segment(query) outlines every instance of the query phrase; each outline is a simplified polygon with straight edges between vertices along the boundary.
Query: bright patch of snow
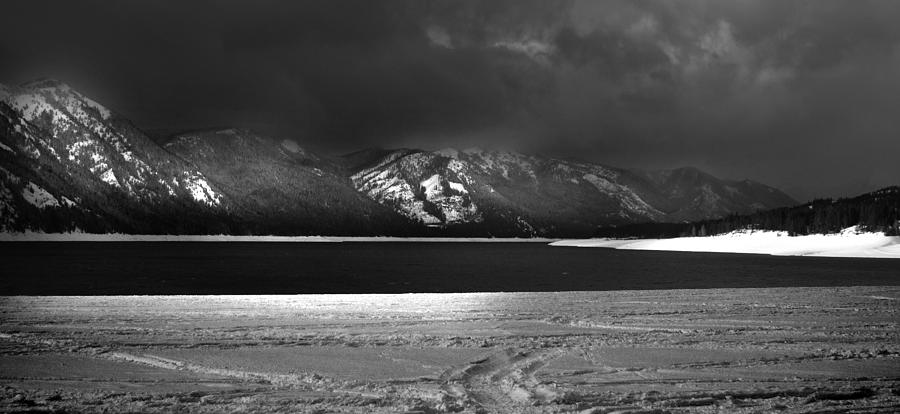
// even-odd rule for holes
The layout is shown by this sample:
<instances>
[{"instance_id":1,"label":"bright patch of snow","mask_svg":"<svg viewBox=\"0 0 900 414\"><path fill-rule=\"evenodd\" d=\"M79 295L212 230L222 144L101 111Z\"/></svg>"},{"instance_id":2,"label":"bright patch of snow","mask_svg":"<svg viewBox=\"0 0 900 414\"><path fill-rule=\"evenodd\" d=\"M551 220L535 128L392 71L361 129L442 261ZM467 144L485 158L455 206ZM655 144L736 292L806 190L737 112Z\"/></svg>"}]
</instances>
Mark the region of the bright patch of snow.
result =
<instances>
[{"instance_id":1,"label":"bright patch of snow","mask_svg":"<svg viewBox=\"0 0 900 414\"><path fill-rule=\"evenodd\" d=\"M0 149L13 153L15 153L15 151L10 147L0 142Z\"/></svg>"},{"instance_id":2,"label":"bright patch of snow","mask_svg":"<svg viewBox=\"0 0 900 414\"><path fill-rule=\"evenodd\" d=\"M38 93L26 93L10 97L13 102L9 102L27 121L34 121L39 118L42 114L47 113L53 118L54 123L69 119L67 115L53 106L45 97Z\"/></svg>"},{"instance_id":3,"label":"bright patch of snow","mask_svg":"<svg viewBox=\"0 0 900 414\"><path fill-rule=\"evenodd\" d=\"M838 234L795 236L788 236L786 232L768 231L737 231L725 234L707 237L687 237L667 239L648 239L628 240L606 239L567 240L552 243L551 246L592 247L599 247L632 250L647 250L740 253L807 256L844 257L867 257L900 258L900 236L885 236L884 233L858 232L854 226Z\"/></svg>"},{"instance_id":4,"label":"bright patch of snow","mask_svg":"<svg viewBox=\"0 0 900 414\"><path fill-rule=\"evenodd\" d=\"M399 172L396 165L386 166L397 159L394 153L380 163L379 167L362 171L354 175L352 179L355 187L377 202L391 206L408 217L422 222L426 224L434 224L441 223L439 219L424 211L424 203L417 199L411 186L404 180L398 176ZM377 169L387 166L384 170Z\"/></svg>"},{"instance_id":5,"label":"bright patch of snow","mask_svg":"<svg viewBox=\"0 0 900 414\"><path fill-rule=\"evenodd\" d=\"M420 183L420 186L424 188L425 196L426 200L433 203L439 207L444 216L444 220L447 224L470 221L480 221L481 217L475 205L471 200L466 200L467 196L457 195L450 195L444 194L444 189L441 175L435 174ZM450 187L462 194L468 194L463 184L447 181Z\"/></svg>"},{"instance_id":6,"label":"bright patch of snow","mask_svg":"<svg viewBox=\"0 0 900 414\"><path fill-rule=\"evenodd\" d=\"M111 169L107 169L100 176L101 180L108 184L118 187L121 186L115 174Z\"/></svg>"},{"instance_id":7,"label":"bright patch of snow","mask_svg":"<svg viewBox=\"0 0 900 414\"><path fill-rule=\"evenodd\" d=\"M442 194L441 178L439 174L435 174L420 183L420 186L424 188L425 195L428 200Z\"/></svg>"},{"instance_id":8,"label":"bright patch of snow","mask_svg":"<svg viewBox=\"0 0 900 414\"><path fill-rule=\"evenodd\" d=\"M432 173L427 179L419 181L408 181L408 174L421 177L420 172L428 171L438 154L427 152L396 151L379 161L377 166L362 171L352 176L354 186L368 197L426 225L439 225L473 221L478 222L483 219L480 213L465 191L457 191L458 194L444 194L444 181L449 186L454 185L465 190L464 184L457 182L452 184L440 174ZM443 172L464 182L471 182L471 178L464 174L465 165L453 158ZM435 215L433 210L426 211L426 203L431 203L440 210L440 214Z\"/></svg>"},{"instance_id":9,"label":"bright patch of snow","mask_svg":"<svg viewBox=\"0 0 900 414\"><path fill-rule=\"evenodd\" d=\"M468 192L464 185L461 183L454 182L452 181L448 181L448 183L451 189L457 192L461 193L468 194Z\"/></svg>"},{"instance_id":10,"label":"bright patch of snow","mask_svg":"<svg viewBox=\"0 0 900 414\"><path fill-rule=\"evenodd\" d=\"M214 191L209 185L205 179L201 177L194 176L185 182L185 185L190 192L192 197L197 201L211 206L220 204L221 196Z\"/></svg>"},{"instance_id":11,"label":"bright patch of snow","mask_svg":"<svg viewBox=\"0 0 900 414\"><path fill-rule=\"evenodd\" d=\"M23 188L22 193L23 198L29 203L39 208L54 207L58 207L60 202L51 194L42 188L29 181L28 185Z\"/></svg>"}]
</instances>

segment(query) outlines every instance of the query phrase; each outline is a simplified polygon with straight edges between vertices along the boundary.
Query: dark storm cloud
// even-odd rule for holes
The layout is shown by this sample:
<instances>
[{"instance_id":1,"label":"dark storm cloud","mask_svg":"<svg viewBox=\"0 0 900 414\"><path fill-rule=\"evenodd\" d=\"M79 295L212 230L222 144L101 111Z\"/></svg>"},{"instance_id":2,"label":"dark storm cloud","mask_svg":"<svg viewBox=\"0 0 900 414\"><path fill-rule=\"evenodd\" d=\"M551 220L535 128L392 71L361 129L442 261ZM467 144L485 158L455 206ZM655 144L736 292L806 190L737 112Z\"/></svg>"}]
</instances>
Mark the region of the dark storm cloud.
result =
<instances>
[{"instance_id":1,"label":"dark storm cloud","mask_svg":"<svg viewBox=\"0 0 900 414\"><path fill-rule=\"evenodd\" d=\"M43 75L64 79L146 127L194 127L241 124L296 137L312 146L341 152L363 146L507 146L628 166L667 167L692 164L726 176L757 179L792 190L801 197L859 192L896 182L900 174L897 110L900 99L900 30L896 24L900 3L892 1L569 1L358 1L22 2L5 5L0 24L0 79L13 83Z\"/></svg>"}]
</instances>

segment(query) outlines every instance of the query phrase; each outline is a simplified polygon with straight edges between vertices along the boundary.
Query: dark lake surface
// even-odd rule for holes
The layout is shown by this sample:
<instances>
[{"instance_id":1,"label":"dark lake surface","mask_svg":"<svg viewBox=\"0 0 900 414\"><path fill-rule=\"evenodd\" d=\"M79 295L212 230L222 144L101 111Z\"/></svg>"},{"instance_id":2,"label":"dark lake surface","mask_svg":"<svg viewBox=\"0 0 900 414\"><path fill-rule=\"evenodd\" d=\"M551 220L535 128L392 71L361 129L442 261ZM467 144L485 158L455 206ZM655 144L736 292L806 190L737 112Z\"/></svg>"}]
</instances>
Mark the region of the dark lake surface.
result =
<instances>
[{"instance_id":1,"label":"dark lake surface","mask_svg":"<svg viewBox=\"0 0 900 414\"><path fill-rule=\"evenodd\" d=\"M793 257L739 254L632 251L595 248L550 247L542 243L382 242L311 243L225 242L0 242L0 295L223 294L362 293L529 291L588 291L642 289L880 285L900 285L900 260L880 259Z\"/></svg>"}]
</instances>

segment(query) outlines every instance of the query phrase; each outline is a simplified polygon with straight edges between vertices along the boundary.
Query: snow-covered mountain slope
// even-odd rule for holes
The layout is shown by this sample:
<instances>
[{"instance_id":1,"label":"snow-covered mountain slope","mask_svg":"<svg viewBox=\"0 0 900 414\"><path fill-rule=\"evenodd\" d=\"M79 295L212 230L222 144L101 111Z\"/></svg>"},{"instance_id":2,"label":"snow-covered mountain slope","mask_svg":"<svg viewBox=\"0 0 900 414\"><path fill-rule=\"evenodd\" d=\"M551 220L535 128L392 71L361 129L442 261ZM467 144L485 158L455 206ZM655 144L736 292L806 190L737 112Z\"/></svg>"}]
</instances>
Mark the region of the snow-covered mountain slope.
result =
<instances>
[{"instance_id":1,"label":"snow-covered mountain slope","mask_svg":"<svg viewBox=\"0 0 900 414\"><path fill-rule=\"evenodd\" d=\"M663 215L630 189L618 181L620 172L599 166L540 158L512 152L486 151L475 149L460 151L447 149L438 151L399 150L388 153L353 174L352 179L357 189L375 200L427 225L440 226L481 223L493 233L508 235L527 235L551 234L569 227L592 228L596 223L623 220L652 220Z\"/></svg>"},{"instance_id":2,"label":"snow-covered mountain slope","mask_svg":"<svg viewBox=\"0 0 900 414\"><path fill-rule=\"evenodd\" d=\"M218 129L151 138L126 119L59 81L44 80L13 87L0 87L0 230L121 232L126 233L252 233L303 235L559 236L590 235L597 226L653 221L682 221L793 204L793 200L774 189L756 183L723 181L693 169L646 173L587 163L500 151L446 149L432 152L411 149L393 150L365 150L337 159L326 159L310 152L295 140L268 138L243 129Z\"/></svg>"},{"instance_id":3,"label":"snow-covered mountain slope","mask_svg":"<svg viewBox=\"0 0 900 414\"><path fill-rule=\"evenodd\" d=\"M163 148L187 161L217 184L226 197L236 205L234 211L255 233L278 234L378 235L393 233L404 234L413 224L390 209L369 199L356 191L337 166L302 147L298 142L290 139L276 139L260 135L245 129L230 128L181 134L169 140Z\"/></svg>"},{"instance_id":4,"label":"snow-covered mountain slope","mask_svg":"<svg viewBox=\"0 0 900 414\"><path fill-rule=\"evenodd\" d=\"M462 151L447 149L431 152L408 149L384 152L374 151L349 155L357 169L351 177L356 188L374 200L393 208L410 218L432 226L484 223L486 227L503 234L534 235L552 235L588 232L596 226L636 222L696 219L793 204L793 200L776 190L752 182L730 183L693 169L661 173L642 173L595 164L526 155L514 152L488 151L475 148ZM690 181L688 172L695 172L697 177Z\"/></svg>"},{"instance_id":5,"label":"snow-covered mountain slope","mask_svg":"<svg viewBox=\"0 0 900 414\"><path fill-rule=\"evenodd\" d=\"M8 89L3 100L16 111L19 117L17 131L21 130L26 122L34 126L35 131L22 131L26 139L21 144L25 154L38 160L42 155L54 158L73 169L81 169L97 176L99 180L136 198L187 196L200 203L213 206L221 203L221 197L202 174L167 154L127 121L63 83L52 80L43 80Z\"/></svg>"},{"instance_id":6,"label":"snow-covered mountain slope","mask_svg":"<svg viewBox=\"0 0 900 414\"><path fill-rule=\"evenodd\" d=\"M378 160L375 164L356 173L351 178L355 187L374 200L393 208L410 218L428 225L451 224L473 222L480 222L484 219L478 208L473 202L467 187L472 185L473 181L465 170L465 166L457 160L426 152L401 150L389 154Z\"/></svg>"},{"instance_id":7,"label":"snow-covered mountain slope","mask_svg":"<svg viewBox=\"0 0 900 414\"><path fill-rule=\"evenodd\" d=\"M163 213L181 208L222 208L222 196L212 183L199 171L163 150L129 122L63 83L51 80L43 80L14 87L1 87L0 92L0 140L3 157L0 161L5 172L4 193L12 193L15 200L6 202L7 207L28 205L29 195L17 196L19 190L32 184L42 188L58 200L65 197L77 205L80 199L91 205L92 214L107 222L109 217L118 216L117 222L127 222L149 229L159 223L143 226L136 222L142 214L132 214L134 208L147 214ZM35 219L18 225L8 222L5 226L18 229L35 225L42 226L49 221Z\"/></svg>"}]
</instances>

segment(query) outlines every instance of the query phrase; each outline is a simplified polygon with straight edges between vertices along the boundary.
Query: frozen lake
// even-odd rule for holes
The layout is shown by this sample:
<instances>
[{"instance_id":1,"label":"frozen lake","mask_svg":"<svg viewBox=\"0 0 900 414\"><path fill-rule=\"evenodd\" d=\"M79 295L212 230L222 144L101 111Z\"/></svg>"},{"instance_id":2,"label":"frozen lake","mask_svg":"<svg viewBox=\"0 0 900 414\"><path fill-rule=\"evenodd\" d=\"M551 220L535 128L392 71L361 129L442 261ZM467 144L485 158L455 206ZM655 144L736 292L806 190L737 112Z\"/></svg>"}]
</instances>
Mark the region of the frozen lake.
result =
<instances>
[{"instance_id":1,"label":"frozen lake","mask_svg":"<svg viewBox=\"0 0 900 414\"><path fill-rule=\"evenodd\" d=\"M764 255L587 249L552 247L542 243L429 243L401 242L305 243L233 242L4 242L0 251L3 270L0 290L6 294L48 294L71 295L130 294L392 293L415 292L584 291L644 289L880 285L900 285L900 260L845 258L779 257Z\"/></svg>"},{"instance_id":2,"label":"frozen lake","mask_svg":"<svg viewBox=\"0 0 900 414\"><path fill-rule=\"evenodd\" d=\"M51 410L82 412L345 412L349 413L444 412L552 413L661 412L895 412L900 409L900 318L900 287L770 288L537 293L394 294L356 295L0 297L0 385L0 411Z\"/></svg>"}]
</instances>

